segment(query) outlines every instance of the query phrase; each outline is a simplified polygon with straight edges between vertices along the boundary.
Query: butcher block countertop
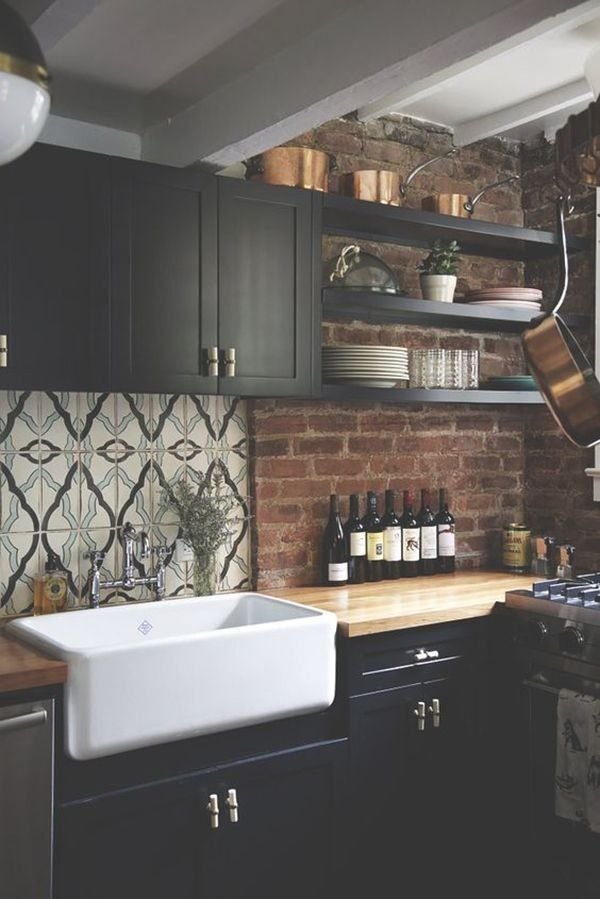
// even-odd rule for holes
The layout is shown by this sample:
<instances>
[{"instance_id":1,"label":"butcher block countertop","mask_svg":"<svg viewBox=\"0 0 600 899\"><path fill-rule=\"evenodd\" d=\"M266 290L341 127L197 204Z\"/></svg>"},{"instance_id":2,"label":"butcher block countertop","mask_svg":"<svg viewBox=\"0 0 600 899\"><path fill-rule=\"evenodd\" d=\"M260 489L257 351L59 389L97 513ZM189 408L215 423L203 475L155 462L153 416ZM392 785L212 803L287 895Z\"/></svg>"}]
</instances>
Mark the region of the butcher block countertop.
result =
<instances>
[{"instance_id":1,"label":"butcher block countertop","mask_svg":"<svg viewBox=\"0 0 600 899\"><path fill-rule=\"evenodd\" d=\"M35 649L11 638L0 631L0 694L8 692L60 684L66 682L68 667L65 662L52 659Z\"/></svg>"},{"instance_id":2,"label":"butcher block countertop","mask_svg":"<svg viewBox=\"0 0 600 899\"><path fill-rule=\"evenodd\" d=\"M439 575L340 587L316 587L284 588L264 591L272 595L333 612L337 615L340 633L349 638L421 626L481 617L489 615L497 603L503 603L506 590L531 589L532 575L513 575L505 573L476 571L460 571L450 575Z\"/></svg>"}]
</instances>

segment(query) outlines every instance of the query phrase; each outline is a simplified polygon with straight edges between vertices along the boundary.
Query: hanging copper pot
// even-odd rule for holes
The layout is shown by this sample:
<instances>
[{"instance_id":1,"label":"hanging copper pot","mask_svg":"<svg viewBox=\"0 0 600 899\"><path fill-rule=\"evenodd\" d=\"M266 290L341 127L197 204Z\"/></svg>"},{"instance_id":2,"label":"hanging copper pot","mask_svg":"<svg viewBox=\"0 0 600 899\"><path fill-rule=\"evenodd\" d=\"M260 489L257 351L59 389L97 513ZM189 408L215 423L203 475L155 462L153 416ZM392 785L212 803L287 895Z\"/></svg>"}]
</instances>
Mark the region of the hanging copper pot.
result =
<instances>
[{"instance_id":1,"label":"hanging copper pot","mask_svg":"<svg viewBox=\"0 0 600 899\"><path fill-rule=\"evenodd\" d=\"M420 163L412 169L404 180L399 173L389 170L363 169L339 175L339 190L341 194L362 200L396 206L401 205L407 193L408 188L413 179L423 170L438 161L454 154L458 151L454 148L448 152L431 158Z\"/></svg>"},{"instance_id":2,"label":"hanging copper pot","mask_svg":"<svg viewBox=\"0 0 600 899\"><path fill-rule=\"evenodd\" d=\"M501 179L486 186L473 197L467 194L459 193L439 193L423 198L421 202L421 208L426 211L434 212L440 214L467 218L471 217L477 204L488 191L500 186L520 179L520 175L515 175Z\"/></svg>"},{"instance_id":3,"label":"hanging copper pot","mask_svg":"<svg viewBox=\"0 0 600 899\"><path fill-rule=\"evenodd\" d=\"M330 168L330 158L328 154L322 151L308 148L290 147L275 147L244 163L246 167L246 178L270 184L309 189L326 192L328 188L328 176Z\"/></svg>"}]
</instances>

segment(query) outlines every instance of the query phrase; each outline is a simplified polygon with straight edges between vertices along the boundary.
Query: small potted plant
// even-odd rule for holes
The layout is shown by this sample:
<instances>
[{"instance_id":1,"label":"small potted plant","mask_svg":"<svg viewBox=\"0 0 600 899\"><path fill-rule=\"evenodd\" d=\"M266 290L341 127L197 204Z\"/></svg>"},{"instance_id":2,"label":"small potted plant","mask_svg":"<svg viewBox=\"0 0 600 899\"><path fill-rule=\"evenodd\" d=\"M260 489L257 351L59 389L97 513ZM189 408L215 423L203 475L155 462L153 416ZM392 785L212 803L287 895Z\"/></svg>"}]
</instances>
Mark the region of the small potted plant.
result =
<instances>
[{"instance_id":1,"label":"small potted plant","mask_svg":"<svg viewBox=\"0 0 600 899\"><path fill-rule=\"evenodd\" d=\"M454 240L449 242L435 241L430 245L430 252L424 259L420 261L417 267L420 272L421 291L424 299L446 302L452 302L456 286L457 278L456 274L459 261L460 246Z\"/></svg>"}]
</instances>

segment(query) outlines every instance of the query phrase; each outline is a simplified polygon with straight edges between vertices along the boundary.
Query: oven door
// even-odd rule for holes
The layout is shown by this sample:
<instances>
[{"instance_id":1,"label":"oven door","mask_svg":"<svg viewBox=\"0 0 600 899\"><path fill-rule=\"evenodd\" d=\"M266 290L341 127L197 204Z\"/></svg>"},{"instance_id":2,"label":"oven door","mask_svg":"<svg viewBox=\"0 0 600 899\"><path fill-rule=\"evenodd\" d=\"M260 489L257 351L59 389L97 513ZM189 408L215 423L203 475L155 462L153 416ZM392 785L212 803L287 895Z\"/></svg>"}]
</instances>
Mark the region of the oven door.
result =
<instances>
[{"instance_id":1,"label":"oven door","mask_svg":"<svg viewBox=\"0 0 600 899\"><path fill-rule=\"evenodd\" d=\"M588 899L600 897L600 835L587 832L581 825L555 816L555 769L557 729L557 701L561 687L600 696L600 679L596 682L577 674L533 665L520 681L517 718L514 763L517 767L516 816L523 867L528 871L528 884L522 895L543 897L547 899Z\"/></svg>"}]
</instances>

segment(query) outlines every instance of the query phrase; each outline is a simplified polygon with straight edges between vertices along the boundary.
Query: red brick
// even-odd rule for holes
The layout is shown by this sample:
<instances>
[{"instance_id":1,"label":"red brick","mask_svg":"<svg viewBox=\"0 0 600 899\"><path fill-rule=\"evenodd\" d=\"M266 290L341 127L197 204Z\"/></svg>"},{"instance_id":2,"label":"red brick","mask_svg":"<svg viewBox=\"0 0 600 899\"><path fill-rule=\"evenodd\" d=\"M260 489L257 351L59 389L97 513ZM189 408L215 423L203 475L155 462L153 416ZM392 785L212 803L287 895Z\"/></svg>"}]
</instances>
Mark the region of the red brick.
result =
<instances>
[{"instance_id":1,"label":"red brick","mask_svg":"<svg viewBox=\"0 0 600 899\"><path fill-rule=\"evenodd\" d=\"M256 476L270 479L279 478L300 478L305 477L308 473L308 463L306 459L288 458L275 458L271 459L258 459L255 464Z\"/></svg>"},{"instance_id":2,"label":"red brick","mask_svg":"<svg viewBox=\"0 0 600 899\"><path fill-rule=\"evenodd\" d=\"M290 441L284 438L268 439L255 438L254 445L255 457L283 456L288 454L290 449Z\"/></svg>"},{"instance_id":3,"label":"red brick","mask_svg":"<svg viewBox=\"0 0 600 899\"><path fill-rule=\"evenodd\" d=\"M256 420L255 425L257 435L261 434L296 434L305 430L306 424L306 418L302 415L272 415L265 418L261 417Z\"/></svg>"},{"instance_id":4,"label":"red brick","mask_svg":"<svg viewBox=\"0 0 600 899\"><path fill-rule=\"evenodd\" d=\"M305 437L294 440L294 451L296 455L306 455L341 454L344 447L344 438L328 436L330 437Z\"/></svg>"}]
</instances>

